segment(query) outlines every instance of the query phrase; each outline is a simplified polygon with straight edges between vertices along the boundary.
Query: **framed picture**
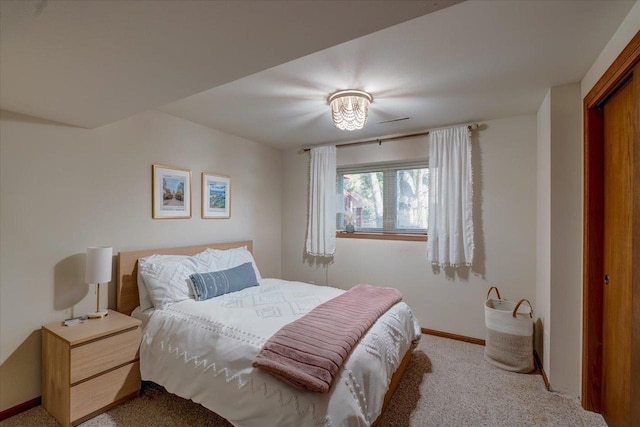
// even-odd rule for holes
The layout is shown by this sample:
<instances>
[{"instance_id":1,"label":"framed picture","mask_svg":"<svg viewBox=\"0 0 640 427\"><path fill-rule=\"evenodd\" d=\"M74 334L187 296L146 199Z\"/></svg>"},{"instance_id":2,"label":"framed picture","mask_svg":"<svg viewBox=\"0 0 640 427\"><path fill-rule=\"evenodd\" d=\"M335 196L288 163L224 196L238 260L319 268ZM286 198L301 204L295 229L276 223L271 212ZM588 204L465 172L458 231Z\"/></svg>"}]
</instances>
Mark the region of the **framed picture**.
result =
<instances>
[{"instance_id":1,"label":"framed picture","mask_svg":"<svg viewBox=\"0 0 640 427\"><path fill-rule=\"evenodd\" d=\"M202 218L218 218L230 218L231 184L231 179L229 176L213 174L204 172L202 174Z\"/></svg>"},{"instance_id":2,"label":"framed picture","mask_svg":"<svg viewBox=\"0 0 640 427\"><path fill-rule=\"evenodd\" d=\"M166 219L191 218L191 204L192 196L191 192L192 186L191 182L192 174L191 170L170 167L161 165L153 165L152 184L152 217L155 219Z\"/></svg>"}]
</instances>

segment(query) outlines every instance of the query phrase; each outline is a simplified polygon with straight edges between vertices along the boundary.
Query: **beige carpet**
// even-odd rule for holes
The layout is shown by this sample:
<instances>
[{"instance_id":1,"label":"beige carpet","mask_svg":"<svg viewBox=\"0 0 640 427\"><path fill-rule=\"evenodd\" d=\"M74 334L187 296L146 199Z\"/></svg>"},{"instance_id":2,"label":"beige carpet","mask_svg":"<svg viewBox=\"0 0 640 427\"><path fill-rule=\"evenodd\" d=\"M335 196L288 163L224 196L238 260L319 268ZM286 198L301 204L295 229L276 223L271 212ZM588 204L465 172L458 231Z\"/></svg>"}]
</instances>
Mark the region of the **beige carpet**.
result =
<instances>
[{"instance_id":1,"label":"beige carpet","mask_svg":"<svg viewBox=\"0 0 640 427\"><path fill-rule=\"evenodd\" d=\"M582 410L578 400L547 392L541 376L510 373L493 367L483 360L483 347L477 345L424 335L402 380L381 421L381 426L581 426L607 426L600 415ZM123 404L82 424L81 427L112 426L198 426L229 427L229 423L199 405L166 393L163 389L152 384L146 384L140 397ZM41 407L37 407L0 423L1 427L26 426L57 426L55 420Z\"/></svg>"}]
</instances>

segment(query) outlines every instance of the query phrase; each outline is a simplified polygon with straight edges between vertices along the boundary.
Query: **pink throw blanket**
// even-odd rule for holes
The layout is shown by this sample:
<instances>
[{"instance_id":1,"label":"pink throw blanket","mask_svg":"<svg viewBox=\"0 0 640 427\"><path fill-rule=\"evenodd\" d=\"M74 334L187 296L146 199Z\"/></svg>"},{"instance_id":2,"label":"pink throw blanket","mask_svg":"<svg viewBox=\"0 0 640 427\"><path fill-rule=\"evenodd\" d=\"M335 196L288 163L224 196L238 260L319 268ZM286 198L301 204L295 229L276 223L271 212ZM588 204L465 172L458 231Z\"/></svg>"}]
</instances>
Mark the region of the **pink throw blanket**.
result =
<instances>
[{"instance_id":1,"label":"pink throw blanket","mask_svg":"<svg viewBox=\"0 0 640 427\"><path fill-rule=\"evenodd\" d=\"M400 292L393 288L383 288L360 284L343 294L320 305L301 318L284 326L266 342L254 361L252 366L264 369L284 381L296 387L323 393L328 392L335 377L353 347L380 316L402 299Z\"/></svg>"}]
</instances>

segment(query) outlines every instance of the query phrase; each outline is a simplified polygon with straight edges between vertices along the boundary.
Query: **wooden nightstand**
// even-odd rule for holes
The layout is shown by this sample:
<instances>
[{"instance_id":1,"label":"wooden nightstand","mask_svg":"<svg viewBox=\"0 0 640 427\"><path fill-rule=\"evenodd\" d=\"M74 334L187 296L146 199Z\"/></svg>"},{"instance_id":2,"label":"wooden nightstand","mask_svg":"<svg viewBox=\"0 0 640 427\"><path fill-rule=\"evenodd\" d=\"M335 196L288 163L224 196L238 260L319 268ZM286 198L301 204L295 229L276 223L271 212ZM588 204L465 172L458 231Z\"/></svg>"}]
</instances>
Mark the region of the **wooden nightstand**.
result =
<instances>
[{"instance_id":1,"label":"wooden nightstand","mask_svg":"<svg viewBox=\"0 0 640 427\"><path fill-rule=\"evenodd\" d=\"M65 427L77 424L131 397L138 395L141 383L139 365L139 347L141 340L141 321L109 309L109 315L100 319L90 319L83 323L64 327L60 321L42 326L42 406Z\"/></svg>"}]
</instances>

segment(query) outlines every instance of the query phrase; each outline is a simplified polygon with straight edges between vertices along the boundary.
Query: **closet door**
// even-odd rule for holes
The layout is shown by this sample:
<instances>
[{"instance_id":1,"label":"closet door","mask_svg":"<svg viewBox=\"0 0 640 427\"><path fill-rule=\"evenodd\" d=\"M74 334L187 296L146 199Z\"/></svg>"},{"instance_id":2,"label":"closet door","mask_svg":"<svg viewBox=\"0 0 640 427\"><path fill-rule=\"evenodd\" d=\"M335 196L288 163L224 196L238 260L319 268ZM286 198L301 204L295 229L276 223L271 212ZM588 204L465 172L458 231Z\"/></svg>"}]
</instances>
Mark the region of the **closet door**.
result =
<instances>
[{"instance_id":1,"label":"closet door","mask_svg":"<svg viewBox=\"0 0 640 427\"><path fill-rule=\"evenodd\" d=\"M604 103L604 254L602 358L602 412L609 426L625 426L638 425L640 420L632 421L631 405L633 401L637 406L638 400L632 398L632 368L638 366L637 355L634 349L633 329L638 327L633 320L634 293L634 281L638 280L637 270L634 274L634 263L638 264L638 200L640 196L638 184L638 149L639 139L634 128L640 119L638 105L640 82L640 66L636 66L627 79Z\"/></svg>"},{"instance_id":2,"label":"closet door","mask_svg":"<svg viewBox=\"0 0 640 427\"><path fill-rule=\"evenodd\" d=\"M638 31L584 98L584 179L583 298L583 348L581 401L585 409L602 413L609 424L615 426L640 426L640 31Z\"/></svg>"}]
</instances>

